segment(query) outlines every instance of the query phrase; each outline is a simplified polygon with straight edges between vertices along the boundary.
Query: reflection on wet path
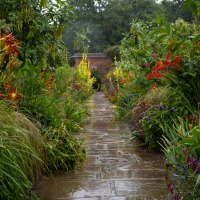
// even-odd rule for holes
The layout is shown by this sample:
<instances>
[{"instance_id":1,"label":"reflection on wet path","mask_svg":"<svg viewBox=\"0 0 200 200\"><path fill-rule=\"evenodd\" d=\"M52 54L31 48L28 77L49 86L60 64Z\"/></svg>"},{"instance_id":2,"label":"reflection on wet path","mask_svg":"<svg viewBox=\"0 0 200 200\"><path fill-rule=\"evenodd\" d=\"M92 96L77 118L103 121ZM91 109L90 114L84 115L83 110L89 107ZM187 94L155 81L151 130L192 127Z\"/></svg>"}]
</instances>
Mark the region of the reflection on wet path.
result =
<instances>
[{"instance_id":1,"label":"reflection on wet path","mask_svg":"<svg viewBox=\"0 0 200 200\"><path fill-rule=\"evenodd\" d=\"M86 131L78 134L78 137L86 138L84 145L87 153L87 158L83 169L76 172L68 172L57 175L53 178L48 178L44 179L39 183L37 191L39 197L45 200L127 200L164 200L168 199L168 192L165 184L163 167L164 157L159 153L153 153L136 146L133 141L130 141L130 134L127 125L115 122L113 119L113 110L109 108L111 105L101 92L97 92L88 102L87 105L91 116L86 125Z\"/></svg>"}]
</instances>

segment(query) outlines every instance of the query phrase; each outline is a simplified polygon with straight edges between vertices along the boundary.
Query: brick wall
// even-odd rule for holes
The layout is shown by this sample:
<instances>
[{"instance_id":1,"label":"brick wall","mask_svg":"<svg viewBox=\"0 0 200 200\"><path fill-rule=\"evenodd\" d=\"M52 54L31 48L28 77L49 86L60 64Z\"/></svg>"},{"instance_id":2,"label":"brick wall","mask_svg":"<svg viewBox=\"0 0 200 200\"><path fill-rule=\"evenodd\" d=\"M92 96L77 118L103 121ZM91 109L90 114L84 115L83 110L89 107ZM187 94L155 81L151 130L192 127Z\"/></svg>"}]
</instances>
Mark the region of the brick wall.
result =
<instances>
[{"instance_id":1,"label":"brick wall","mask_svg":"<svg viewBox=\"0 0 200 200\"><path fill-rule=\"evenodd\" d=\"M91 62L90 63L90 66L91 70L94 69L96 69L102 66L102 67L111 68L111 67L113 63L111 59L107 56L105 55L107 54L99 53L89 53L87 56L87 61ZM78 53L73 56L75 59L75 66L78 66L82 59L82 54L80 53Z\"/></svg>"}]
</instances>

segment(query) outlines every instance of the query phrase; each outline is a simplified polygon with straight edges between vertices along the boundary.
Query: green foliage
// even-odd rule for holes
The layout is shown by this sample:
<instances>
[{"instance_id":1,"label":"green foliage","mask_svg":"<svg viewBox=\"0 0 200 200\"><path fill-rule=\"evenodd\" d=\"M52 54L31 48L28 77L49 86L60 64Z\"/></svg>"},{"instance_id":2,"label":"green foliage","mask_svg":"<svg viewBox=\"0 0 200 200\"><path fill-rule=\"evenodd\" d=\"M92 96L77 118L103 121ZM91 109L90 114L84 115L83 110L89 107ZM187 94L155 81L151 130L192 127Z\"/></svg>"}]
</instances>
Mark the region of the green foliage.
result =
<instances>
[{"instance_id":1,"label":"green foliage","mask_svg":"<svg viewBox=\"0 0 200 200\"><path fill-rule=\"evenodd\" d=\"M51 0L33 1L28 1L28 2L24 0L20 1L12 0L8 1L4 0L0 2L0 12L1 14L0 19L4 19L12 25L12 30L15 36L21 41L22 45L20 59L24 64L27 62L31 62L34 66L38 66L42 69L48 68L52 69L60 65L64 62L66 62L66 48L62 44L62 33L67 24L74 16L71 8L66 1L61 0L56 2Z\"/></svg>"},{"instance_id":2,"label":"green foliage","mask_svg":"<svg viewBox=\"0 0 200 200\"><path fill-rule=\"evenodd\" d=\"M198 1L192 0L185 0L182 5L182 12L184 13L188 7L189 7L193 14L197 19L199 22L200 20L200 13L199 15L200 7L200 3Z\"/></svg>"},{"instance_id":3,"label":"green foliage","mask_svg":"<svg viewBox=\"0 0 200 200\"><path fill-rule=\"evenodd\" d=\"M69 3L74 6L77 19L71 23L71 27L69 31L64 34L65 42L66 44L70 45L70 53L73 54L74 50L70 42L73 41L74 36L77 31L81 30L82 26L86 29L88 26L92 31L90 38L91 42L90 52L101 52L110 47L111 46L120 45L121 41L130 28L130 24L133 19L140 19L146 21L151 21L156 15L162 13L162 5L156 4L154 0L145 0L141 1L137 0L123 0L125 1L117 0L114 1L112 0L107 1L101 0L96 1L92 0L82 0L76 1L74 0ZM67 38L71 38L68 41Z\"/></svg>"},{"instance_id":4,"label":"green foliage","mask_svg":"<svg viewBox=\"0 0 200 200\"><path fill-rule=\"evenodd\" d=\"M119 45L116 45L109 47L103 51L107 54L105 55L107 55L111 58L113 62L115 61L119 61L120 59Z\"/></svg>"},{"instance_id":5,"label":"green foliage","mask_svg":"<svg viewBox=\"0 0 200 200\"><path fill-rule=\"evenodd\" d=\"M42 133L44 138L45 156L45 165L47 172L49 172L53 173L63 170L74 170L79 168L83 165L81 165L85 159L85 153L82 147L82 141L80 144L64 127L56 128L52 128L50 127L46 129L43 129Z\"/></svg>"},{"instance_id":6,"label":"green foliage","mask_svg":"<svg viewBox=\"0 0 200 200\"><path fill-rule=\"evenodd\" d=\"M81 28L79 32L76 32L76 37L74 39L74 46L76 50L81 50L83 54L84 53L88 53L89 46L90 40L88 36L88 35L92 33L91 32L88 27L86 30L83 28Z\"/></svg>"},{"instance_id":7,"label":"green foliage","mask_svg":"<svg viewBox=\"0 0 200 200\"><path fill-rule=\"evenodd\" d=\"M89 85L89 78L85 83L85 79L80 75L74 69L70 70L69 66L58 68L54 74L50 68L46 68L39 66L38 56L32 52L36 58L33 63L31 57L23 60L23 54L19 54L18 47L18 42L8 30L4 29L0 39L0 46L1 50L0 61L0 105L1 103L0 116L1 125L0 134L0 181L1 199L23 199L38 198L31 193L32 185L36 183L43 173L54 173L60 170L72 170L81 167L85 157L85 153L82 147L82 142L77 141L77 139L71 134L84 126L83 120L86 115L86 111L82 108L82 103L93 93L91 83ZM21 64L17 62L19 56L22 61L21 69L16 67ZM18 36L24 37L18 31ZM54 67L50 61L48 65ZM26 48L25 53L30 54ZM4 27L4 19L1 26ZM22 43L22 48L26 45Z\"/></svg>"},{"instance_id":8,"label":"green foliage","mask_svg":"<svg viewBox=\"0 0 200 200\"><path fill-rule=\"evenodd\" d=\"M130 70L135 72L136 74L139 70L140 72L141 66L145 63L152 62L153 60L154 59L150 58L151 52L152 54L154 50L153 47L153 40L148 35L151 24L136 20L133 20L131 24L130 32L125 36L120 47L121 61L116 64L122 66L125 71L129 71ZM134 58L134 59L131 58L135 57ZM125 60L126 62L123 61Z\"/></svg>"},{"instance_id":9,"label":"green foliage","mask_svg":"<svg viewBox=\"0 0 200 200\"><path fill-rule=\"evenodd\" d=\"M159 148L161 145L166 156L166 175L168 182L167 187L176 199L199 199L200 168L199 159L200 161L199 140L199 84L199 62L200 58L199 49L199 28L198 21L192 24L179 19L172 23L165 24L164 20L164 16L157 16L155 20L151 23L146 23L134 20L132 23L130 31L122 41L120 48L121 60L114 63L118 66L113 70L114 77L113 80L116 80L115 91L115 96L111 98L111 102L113 102L117 105L116 109L121 119L126 118L128 119L131 113L132 118L129 119L133 129L133 137L141 142L141 144L153 148ZM190 5L197 21L198 20L196 9L198 10L199 2L189 0L183 5L184 9ZM127 94L131 94L131 100L126 100ZM124 79L124 73L127 78L129 73L133 77ZM120 73L116 73L116 69L121 69Z\"/></svg>"},{"instance_id":10,"label":"green foliage","mask_svg":"<svg viewBox=\"0 0 200 200\"><path fill-rule=\"evenodd\" d=\"M184 1L185 0L176 0L172 1L168 0L163 0L161 4L163 6L164 10L165 17L167 22L172 22L176 21L179 17L183 18L184 20L188 22L192 22L193 18L192 13L189 9L185 9L183 13L182 10L182 5Z\"/></svg>"},{"instance_id":11,"label":"green foliage","mask_svg":"<svg viewBox=\"0 0 200 200\"><path fill-rule=\"evenodd\" d=\"M179 121L176 121L176 126L172 127L169 126L165 127L165 131L169 137L170 132L170 140L164 137L163 140L164 141L163 150L165 152L166 160L166 176L168 183L168 189L176 196L181 199L199 199L200 195L199 190L199 175L200 171L199 156L200 149L199 148L199 126L195 126L194 128L191 128L188 123L184 122L185 121L179 117ZM173 136L173 141L171 136Z\"/></svg>"}]
</instances>

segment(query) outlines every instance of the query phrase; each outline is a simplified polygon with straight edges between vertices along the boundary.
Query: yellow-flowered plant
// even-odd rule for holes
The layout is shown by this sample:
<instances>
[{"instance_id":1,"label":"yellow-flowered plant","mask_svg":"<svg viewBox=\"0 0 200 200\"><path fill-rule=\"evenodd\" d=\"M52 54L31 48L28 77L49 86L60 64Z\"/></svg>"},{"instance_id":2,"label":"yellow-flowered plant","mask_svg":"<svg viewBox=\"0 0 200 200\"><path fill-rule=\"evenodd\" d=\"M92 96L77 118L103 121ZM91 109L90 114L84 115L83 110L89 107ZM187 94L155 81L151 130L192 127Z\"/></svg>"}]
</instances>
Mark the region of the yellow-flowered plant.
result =
<instances>
[{"instance_id":1,"label":"yellow-flowered plant","mask_svg":"<svg viewBox=\"0 0 200 200\"><path fill-rule=\"evenodd\" d=\"M113 70L114 77L115 76L117 81L125 78L125 75L121 67L121 66L117 67Z\"/></svg>"},{"instance_id":2,"label":"yellow-flowered plant","mask_svg":"<svg viewBox=\"0 0 200 200\"><path fill-rule=\"evenodd\" d=\"M93 83L95 82L95 78L93 77L91 77L90 64L91 63L87 61L87 54L83 54L82 59L78 67L77 72L79 79L80 79L86 83L89 84L87 85L92 87Z\"/></svg>"}]
</instances>

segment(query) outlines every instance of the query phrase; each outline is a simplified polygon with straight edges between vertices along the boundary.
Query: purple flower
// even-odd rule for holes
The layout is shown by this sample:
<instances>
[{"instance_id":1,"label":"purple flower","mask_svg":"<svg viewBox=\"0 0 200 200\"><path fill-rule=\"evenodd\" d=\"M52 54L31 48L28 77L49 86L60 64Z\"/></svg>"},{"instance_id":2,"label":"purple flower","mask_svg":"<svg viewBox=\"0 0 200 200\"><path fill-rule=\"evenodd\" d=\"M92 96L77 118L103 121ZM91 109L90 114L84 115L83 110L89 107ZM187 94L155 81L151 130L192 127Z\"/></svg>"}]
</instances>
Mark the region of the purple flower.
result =
<instances>
[{"instance_id":1,"label":"purple flower","mask_svg":"<svg viewBox=\"0 0 200 200\"><path fill-rule=\"evenodd\" d=\"M169 189L172 194L173 194L173 186L170 182L168 185L167 183L167 188Z\"/></svg>"},{"instance_id":2,"label":"purple flower","mask_svg":"<svg viewBox=\"0 0 200 200\"><path fill-rule=\"evenodd\" d=\"M187 171L184 167L182 170L183 174L184 173Z\"/></svg>"},{"instance_id":3,"label":"purple flower","mask_svg":"<svg viewBox=\"0 0 200 200\"><path fill-rule=\"evenodd\" d=\"M153 57L151 58L156 58L157 56L156 52L155 54L154 52L151 56Z\"/></svg>"},{"instance_id":4,"label":"purple flower","mask_svg":"<svg viewBox=\"0 0 200 200\"><path fill-rule=\"evenodd\" d=\"M175 112L175 110L173 107L171 108L170 109L171 112Z\"/></svg>"},{"instance_id":5,"label":"purple flower","mask_svg":"<svg viewBox=\"0 0 200 200\"><path fill-rule=\"evenodd\" d=\"M161 105L159 105L158 108L159 110L163 110L164 107Z\"/></svg>"},{"instance_id":6,"label":"purple flower","mask_svg":"<svg viewBox=\"0 0 200 200\"><path fill-rule=\"evenodd\" d=\"M179 196L180 195L176 194L175 193L174 200L179 200Z\"/></svg>"},{"instance_id":7,"label":"purple flower","mask_svg":"<svg viewBox=\"0 0 200 200\"><path fill-rule=\"evenodd\" d=\"M150 65L148 63L144 63L143 66L146 67Z\"/></svg>"},{"instance_id":8,"label":"purple flower","mask_svg":"<svg viewBox=\"0 0 200 200\"><path fill-rule=\"evenodd\" d=\"M186 177L184 176L182 176L181 179L182 183L184 181Z\"/></svg>"},{"instance_id":9,"label":"purple flower","mask_svg":"<svg viewBox=\"0 0 200 200\"><path fill-rule=\"evenodd\" d=\"M196 170L196 174L200 174L200 165L199 163Z\"/></svg>"},{"instance_id":10,"label":"purple flower","mask_svg":"<svg viewBox=\"0 0 200 200\"><path fill-rule=\"evenodd\" d=\"M53 137L53 133L50 133L49 136L52 137Z\"/></svg>"},{"instance_id":11,"label":"purple flower","mask_svg":"<svg viewBox=\"0 0 200 200\"><path fill-rule=\"evenodd\" d=\"M151 118L147 118L147 121L151 121Z\"/></svg>"},{"instance_id":12,"label":"purple flower","mask_svg":"<svg viewBox=\"0 0 200 200\"><path fill-rule=\"evenodd\" d=\"M181 164L177 164L176 167L178 169L180 169L181 166L179 165Z\"/></svg>"},{"instance_id":13,"label":"purple flower","mask_svg":"<svg viewBox=\"0 0 200 200\"><path fill-rule=\"evenodd\" d=\"M189 157L186 159L187 164L188 162L189 164L193 169L195 166L195 158Z\"/></svg>"}]
</instances>

